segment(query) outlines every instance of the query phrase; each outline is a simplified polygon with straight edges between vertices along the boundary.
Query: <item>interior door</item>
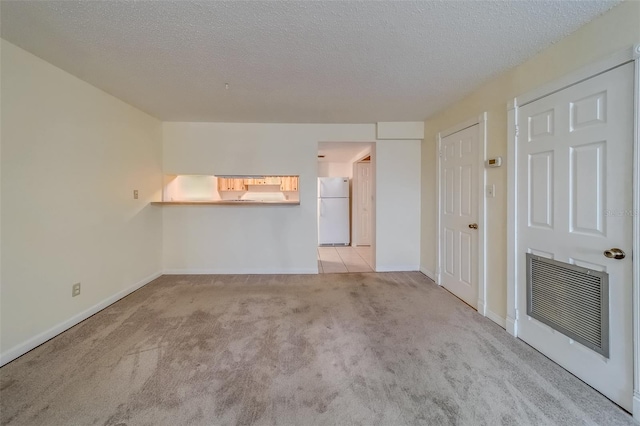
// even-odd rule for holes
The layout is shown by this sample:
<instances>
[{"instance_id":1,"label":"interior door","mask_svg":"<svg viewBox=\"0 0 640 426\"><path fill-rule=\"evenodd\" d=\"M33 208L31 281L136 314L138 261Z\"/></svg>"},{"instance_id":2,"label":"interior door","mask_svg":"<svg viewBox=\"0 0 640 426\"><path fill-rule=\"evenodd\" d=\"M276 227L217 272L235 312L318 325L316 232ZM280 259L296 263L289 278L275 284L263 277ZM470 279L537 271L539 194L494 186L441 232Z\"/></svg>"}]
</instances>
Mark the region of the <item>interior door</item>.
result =
<instances>
[{"instance_id":1,"label":"interior door","mask_svg":"<svg viewBox=\"0 0 640 426\"><path fill-rule=\"evenodd\" d=\"M517 263L517 302L518 336L626 409L632 410L633 381L632 346L632 222L633 92L633 65L627 64L552 94L519 108L517 147L518 174ZM609 358L602 355L527 315L526 258L526 252L609 274L608 307ZM569 301L552 308L574 320L579 314ZM627 253L624 259L605 258L604 251L611 248L619 248ZM557 291L559 279L557 274L548 279L550 291ZM582 303L578 309L598 309Z\"/></svg>"},{"instance_id":2,"label":"interior door","mask_svg":"<svg viewBox=\"0 0 640 426\"><path fill-rule=\"evenodd\" d=\"M477 166L479 137L479 125L475 125L441 139L441 172L440 179L441 191L440 214L441 221L440 238L441 255L440 260L441 284L447 289L471 306L477 309L478 291L478 255L477 251L478 243L478 195L475 189L478 175Z\"/></svg>"},{"instance_id":3,"label":"interior door","mask_svg":"<svg viewBox=\"0 0 640 426\"><path fill-rule=\"evenodd\" d=\"M356 175L355 179L356 193L356 232L356 240L355 245L371 245L371 229L372 225L371 212L372 195L371 190L371 162L358 162L356 165Z\"/></svg>"}]
</instances>

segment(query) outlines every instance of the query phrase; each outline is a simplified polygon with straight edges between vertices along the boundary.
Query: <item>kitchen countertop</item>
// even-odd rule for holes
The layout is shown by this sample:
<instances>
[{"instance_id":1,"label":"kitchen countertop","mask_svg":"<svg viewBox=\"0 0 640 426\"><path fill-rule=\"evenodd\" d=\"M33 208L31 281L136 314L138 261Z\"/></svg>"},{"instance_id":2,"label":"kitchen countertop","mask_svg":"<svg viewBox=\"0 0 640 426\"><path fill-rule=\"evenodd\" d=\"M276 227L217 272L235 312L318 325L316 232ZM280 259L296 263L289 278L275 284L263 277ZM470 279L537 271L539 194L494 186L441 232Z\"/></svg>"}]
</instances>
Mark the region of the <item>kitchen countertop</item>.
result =
<instances>
[{"instance_id":1,"label":"kitchen countertop","mask_svg":"<svg viewBox=\"0 0 640 426\"><path fill-rule=\"evenodd\" d=\"M241 205L300 205L300 201L265 201L243 200L213 200L209 201L173 201L151 202L151 205L156 205L160 206L167 205Z\"/></svg>"}]
</instances>

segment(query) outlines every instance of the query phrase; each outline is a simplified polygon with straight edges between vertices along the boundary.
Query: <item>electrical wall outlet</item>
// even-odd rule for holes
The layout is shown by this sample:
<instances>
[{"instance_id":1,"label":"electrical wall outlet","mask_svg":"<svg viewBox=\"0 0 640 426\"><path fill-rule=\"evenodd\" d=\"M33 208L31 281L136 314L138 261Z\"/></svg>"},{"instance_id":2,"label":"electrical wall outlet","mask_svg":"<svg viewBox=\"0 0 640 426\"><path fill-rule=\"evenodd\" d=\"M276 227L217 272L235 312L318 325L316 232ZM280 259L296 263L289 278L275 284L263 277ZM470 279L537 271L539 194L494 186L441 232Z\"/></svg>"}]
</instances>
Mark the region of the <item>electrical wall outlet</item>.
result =
<instances>
[{"instance_id":1,"label":"electrical wall outlet","mask_svg":"<svg viewBox=\"0 0 640 426\"><path fill-rule=\"evenodd\" d=\"M133 193L133 197L134 199L138 199L138 190L134 190Z\"/></svg>"},{"instance_id":2,"label":"electrical wall outlet","mask_svg":"<svg viewBox=\"0 0 640 426\"><path fill-rule=\"evenodd\" d=\"M81 289L81 283L77 283L72 286L72 297L74 297L80 295Z\"/></svg>"}]
</instances>

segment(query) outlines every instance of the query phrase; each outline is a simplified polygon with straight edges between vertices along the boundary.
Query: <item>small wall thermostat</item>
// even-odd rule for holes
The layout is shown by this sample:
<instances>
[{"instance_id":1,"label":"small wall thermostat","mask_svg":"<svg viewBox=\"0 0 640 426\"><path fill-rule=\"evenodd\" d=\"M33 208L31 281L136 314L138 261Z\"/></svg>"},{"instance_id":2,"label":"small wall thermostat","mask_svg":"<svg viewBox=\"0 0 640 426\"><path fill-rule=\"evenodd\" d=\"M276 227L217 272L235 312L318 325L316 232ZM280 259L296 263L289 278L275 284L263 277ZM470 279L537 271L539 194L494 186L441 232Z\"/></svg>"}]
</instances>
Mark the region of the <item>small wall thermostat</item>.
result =
<instances>
[{"instance_id":1,"label":"small wall thermostat","mask_svg":"<svg viewBox=\"0 0 640 426\"><path fill-rule=\"evenodd\" d=\"M502 164L502 157L496 157L494 158L488 159L485 163L486 167L500 167Z\"/></svg>"}]
</instances>

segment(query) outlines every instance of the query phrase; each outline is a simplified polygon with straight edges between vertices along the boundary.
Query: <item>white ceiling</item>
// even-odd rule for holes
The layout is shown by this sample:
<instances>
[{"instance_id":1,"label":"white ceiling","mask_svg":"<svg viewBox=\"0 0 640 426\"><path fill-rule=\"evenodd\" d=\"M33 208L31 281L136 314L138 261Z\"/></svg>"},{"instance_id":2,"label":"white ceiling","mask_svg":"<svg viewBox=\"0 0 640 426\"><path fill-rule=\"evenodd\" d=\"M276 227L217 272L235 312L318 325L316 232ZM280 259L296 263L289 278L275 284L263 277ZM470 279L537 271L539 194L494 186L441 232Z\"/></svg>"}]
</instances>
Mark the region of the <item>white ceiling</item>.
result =
<instances>
[{"instance_id":1,"label":"white ceiling","mask_svg":"<svg viewBox=\"0 0 640 426\"><path fill-rule=\"evenodd\" d=\"M621 1L463 1L347 2L328 1L266 2L178 1L5 1L0 2L2 37L150 114L167 121L370 123L380 121L420 121L464 96L493 75L519 64Z\"/></svg>"},{"instance_id":2,"label":"white ceiling","mask_svg":"<svg viewBox=\"0 0 640 426\"><path fill-rule=\"evenodd\" d=\"M324 158L318 158L318 161L325 162L350 162L354 160L356 156L360 154L367 149L371 147L371 143L353 142L319 142L318 147L318 155L324 155Z\"/></svg>"}]
</instances>

